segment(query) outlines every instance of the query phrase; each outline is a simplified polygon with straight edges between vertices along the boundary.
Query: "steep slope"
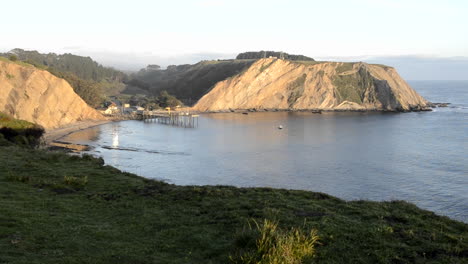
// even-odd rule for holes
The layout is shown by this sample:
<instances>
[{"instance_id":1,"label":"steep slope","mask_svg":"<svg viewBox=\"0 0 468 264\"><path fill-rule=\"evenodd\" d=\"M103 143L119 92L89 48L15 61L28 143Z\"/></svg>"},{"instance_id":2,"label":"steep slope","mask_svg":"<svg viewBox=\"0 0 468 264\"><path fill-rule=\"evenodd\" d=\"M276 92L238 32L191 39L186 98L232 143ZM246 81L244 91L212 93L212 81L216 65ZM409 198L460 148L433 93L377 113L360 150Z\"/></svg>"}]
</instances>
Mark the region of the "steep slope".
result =
<instances>
[{"instance_id":1,"label":"steep slope","mask_svg":"<svg viewBox=\"0 0 468 264\"><path fill-rule=\"evenodd\" d=\"M54 128L77 121L84 120L104 120L105 118L98 112L94 109L90 107L75 93L70 85L64 80L56 77L45 70L41 70L23 63L19 64L10 62L4 60L0 60L0 111L9 114L15 118L29 121L40 125L47 129Z\"/></svg>"},{"instance_id":2,"label":"steep slope","mask_svg":"<svg viewBox=\"0 0 468 264\"><path fill-rule=\"evenodd\" d=\"M85 102L94 107L101 106L106 96L118 95L125 87L124 81L127 81L127 74L109 67L104 67L89 57L79 56L67 53L63 54L47 53L48 54L40 53L34 50L30 51L16 48L6 53L0 53L0 56L8 58L12 57L19 61L25 62L33 65L40 69L44 69L50 72L57 77L65 79L72 87L76 93L85 100Z\"/></svg>"},{"instance_id":3,"label":"steep slope","mask_svg":"<svg viewBox=\"0 0 468 264\"><path fill-rule=\"evenodd\" d=\"M184 104L191 105L196 102L214 86L218 82L238 74L252 65L256 60L222 60L218 61L203 61L193 65L186 65L170 66L165 70L159 70L147 71L143 70L136 74L132 80L128 82L128 90L138 87L143 89L154 95L158 95L161 91L165 91L181 100Z\"/></svg>"},{"instance_id":4,"label":"steep slope","mask_svg":"<svg viewBox=\"0 0 468 264\"><path fill-rule=\"evenodd\" d=\"M220 111L234 109L284 109L358 110L405 111L422 109L428 107L428 102L414 91L398 74L394 68L381 65L372 65L364 63L314 62L296 62L272 58L258 60L244 72L233 77L217 83L211 91L200 99L193 109L200 111Z\"/></svg>"}]
</instances>

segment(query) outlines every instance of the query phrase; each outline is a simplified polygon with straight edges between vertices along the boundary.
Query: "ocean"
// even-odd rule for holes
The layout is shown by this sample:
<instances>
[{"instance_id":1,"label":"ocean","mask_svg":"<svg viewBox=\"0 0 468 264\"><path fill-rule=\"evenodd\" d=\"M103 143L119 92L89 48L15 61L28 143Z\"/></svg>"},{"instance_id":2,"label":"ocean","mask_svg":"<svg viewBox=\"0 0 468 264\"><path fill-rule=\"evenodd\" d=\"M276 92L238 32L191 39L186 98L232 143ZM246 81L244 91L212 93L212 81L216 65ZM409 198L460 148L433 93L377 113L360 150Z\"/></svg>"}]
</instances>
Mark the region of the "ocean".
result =
<instances>
[{"instance_id":1,"label":"ocean","mask_svg":"<svg viewBox=\"0 0 468 264\"><path fill-rule=\"evenodd\" d=\"M268 187L307 190L326 193L348 200L404 200L414 203L420 207L468 223L468 81L409 81L410 85L428 101L452 103L446 108L437 108L432 112L390 113L343 113L271 112L243 114L235 113L201 115L198 128L183 128L139 121L126 121L107 124L70 134L64 141L93 145L92 154L102 156L107 164L149 178L161 180L180 185L230 185L242 187Z\"/></svg>"}]
</instances>

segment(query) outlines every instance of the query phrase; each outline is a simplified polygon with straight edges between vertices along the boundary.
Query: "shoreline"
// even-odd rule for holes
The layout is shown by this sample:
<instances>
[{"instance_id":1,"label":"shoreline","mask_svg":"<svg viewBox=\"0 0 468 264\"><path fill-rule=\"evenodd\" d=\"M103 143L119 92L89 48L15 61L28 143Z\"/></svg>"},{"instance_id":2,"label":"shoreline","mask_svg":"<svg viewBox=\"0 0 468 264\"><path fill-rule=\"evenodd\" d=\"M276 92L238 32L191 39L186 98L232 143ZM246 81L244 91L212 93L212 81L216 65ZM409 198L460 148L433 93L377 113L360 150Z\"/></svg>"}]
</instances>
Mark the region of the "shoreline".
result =
<instances>
[{"instance_id":1,"label":"shoreline","mask_svg":"<svg viewBox=\"0 0 468 264\"><path fill-rule=\"evenodd\" d=\"M188 261L195 263L205 263L207 259L214 263L228 263L237 251L241 240L246 245L254 245L258 236L252 236L246 226L254 222L275 221L281 223L281 233L296 229L305 234L315 228L321 243L317 248L316 262L342 263L344 259L358 260L362 263L374 263L384 260L396 260L409 263L463 263L468 251L468 224L424 209L411 203L402 201L348 201L320 192L265 188L239 188L227 186L179 186L137 176L103 164L103 160L89 156L79 157L43 151L32 151L14 146L0 147L0 159L7 161L4 169L0 171L0 192L5 193L1 209L6 239L0 240L0 246L7 249L1 259L15 261L20 254L26 262L69 262L78 259L88 262L114 263L119 256L132 263L145 263L149 259L156 259L166 263L184 263ZM60 249L60 255L42 254ZM44 234L54 234L53 239L44 239ZM171 245L152 250L157 245ZM74 182L66 182L66 178L72 178ZM31 174L31 163L35 170ZM90 243L95 250L89 250Z\"/></svg>"},{"instance_id":2,"label":"shoreline","mask_svg":"<svg viewBox=\"0 0 468 264\"><path fill-rule=\"evenodd\" d=\"M356 113L356 112L363 113L397 113L420 112L427 112L434 111L431 109L438 107L446 107L444 102L443 106L435 105L436 106L431 106L424 108L416 108L408 110L402 110L394 109L396 110L376 109L297 109L263 108L234 109L212 110L205 111L195 110L190 110L194 113L200 113L198 114L207 113L211 114L216 113L244 113L249 112L247 113L260 112L306 112L319 114L322 113L332 113L336 112L337 113L345 112Z\"/></svg>"},{"instance_id":3,"label":"shoreline","mask_svg":"<svg viewBox=\"0 0 468 264\"><path fill-rule=\"evenodd\" d=\"M68 142L60 141L62 138L75 132L101 125L108 123L117 121L118 120L108 119L106 120L90 120L80 121L68 124L64 126L46 131L43 137L44 142L46 148L56 148L70 150L74 152L79 152L87 149L88 146L84 145L73 144Z\"/></svg>"},{"instance_id":4,"label":"shoreline","mask_svg":"<svg viewBox=\"0 0 468 264\"><path fill-rule=\"evenodd\" d=\"M76 152L86 151L89 146L85 145L73 144L69 142L59 141L64 137L75 132L112 122L121 121L127 119L112 118L104 120L87 120L75 122L58 128L48 130L47 129L43 137L45 148L56 148L68 150ZM338 112L379 113L393 113L416 112L432 111L433 108L446 107L451 103L430 103L427 108L413 109L406 111L375 109L281 109L275 108L271 109L265 108L233 109L210 111L201 111L190 108L186 108L181 111L190 111L194 114L205 114L228 113L238 113L245 114L259 112L307 112L317 114Z\"/></svg>"}]
</instances>

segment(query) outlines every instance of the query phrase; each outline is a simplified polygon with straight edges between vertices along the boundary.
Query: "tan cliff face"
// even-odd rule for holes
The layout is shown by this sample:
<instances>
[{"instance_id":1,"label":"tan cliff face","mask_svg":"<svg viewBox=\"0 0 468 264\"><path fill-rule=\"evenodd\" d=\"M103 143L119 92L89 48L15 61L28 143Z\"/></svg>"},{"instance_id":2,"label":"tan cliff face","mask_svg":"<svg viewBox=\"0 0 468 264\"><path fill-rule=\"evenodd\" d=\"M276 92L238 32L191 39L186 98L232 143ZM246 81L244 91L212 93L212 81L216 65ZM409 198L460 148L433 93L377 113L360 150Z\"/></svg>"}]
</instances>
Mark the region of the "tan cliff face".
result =
<instances>
[{"instance_id":1,"label":"tan cliff face","mask_svg":"<svg viewBox=\"0 0 468 264\"><path fill-rule=\"evenodd\" d=\"M238 109L291 109L296 110L309 109L332 110L365 110L404 111L428 107L428 102L413 90L398 74L394 68L381 65L372 65L364 63L316 62L294 62L271 58L257 61L244 72L216 84L210 92L201 98L193 108L199 111L220 111Z\"/></svg>"},{"instance_id":2,"label":"tan cliff face","mask_svg":"<svg viewBox=\"0 0 468 264\"><path fill-rule=\"evenodd\" d=\"M14 118L26 120L40 125L47 129L51 129L81 120L103 120L106 118L97 111L86 104L73 90L73 89L65 80L58 78L46 71L37 69L31 66L23 65L5 61L0 61L0 111L12 115Z\"/></svg>"}]
</instances>

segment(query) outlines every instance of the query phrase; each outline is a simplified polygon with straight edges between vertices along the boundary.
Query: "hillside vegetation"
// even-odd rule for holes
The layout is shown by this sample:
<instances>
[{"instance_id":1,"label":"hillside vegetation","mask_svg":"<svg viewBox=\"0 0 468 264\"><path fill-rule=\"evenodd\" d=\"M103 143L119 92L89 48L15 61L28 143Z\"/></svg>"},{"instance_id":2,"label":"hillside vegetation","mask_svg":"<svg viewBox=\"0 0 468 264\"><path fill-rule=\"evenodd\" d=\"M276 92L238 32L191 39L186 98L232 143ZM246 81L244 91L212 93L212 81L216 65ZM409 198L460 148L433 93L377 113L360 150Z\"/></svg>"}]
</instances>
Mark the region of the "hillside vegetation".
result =
<instances>
[{"instance_id":1,"label":"hillside vegetation","mask_svg":"<svg viewBox=\"0 0 468 264\"><path fill-rule=\"evenodd\" d=\"M127 84L129 89L136 87L152 95L157 95L163 91L166 91L180 100L185 104L192 105L205 94L218 82L224 80L241 72L250 66L256 60L219 60L217 61L203 61L193 65L188 65L168 66L166 70L150 70L152 71L143 70L133 76L133 78Z\"/></svg>"},{"instance_id":2,"label":"hillside vegetation","mask_svg":"<svg viewBox=\"0 0 468 264\"><path fill-rule=\"evenodd\" d=\"M46 54L42 54L37 51L29 51L17 48L6 53L0 54L0 55L8 58L12 55L16 56L18 60L46 68L50 68L58 72L71 73L84 80L91 80L96 82L107 81L121 81L125 78L125 74L118 70L100 65L89 57L78 56L69 53L61 54L50 53Z\"/></svg>"},{"instance_id":3,"label":"hillside vegetation","mask_svg":"<svg viewBox=\"0 0 468 264\"><path fill-rule=\"evenodd\" d=\"M347 202L322 193L264 188L239 188L223 186L177 186L143 178L103 165L103 160L88 156L80 157L51 152L9 146L0 148L0 229L0 263L50 263L256 263L276 259L290 259L279 263L358 263L468 263L468 225L421 209L402 201L383 202L357 201Z\"/></svg>"},{"instance_id":4,"label":"hillside vegetation","mask_svg":"<svg viewBox=\"0 0 468 264\"><path fill-rule=\"evenodd\" d=\"M46 70L58 77L67 80L77 94L85 100L90 105L94 107L101 106L106 96L120 93L126 87L123 83L128 76L124 73L111 68L102 66L89 57L84 57L71 54L63 54L59 55L54 53L42 54L36 51L28 51L20 49L14 49L6 53L0 53L0 56L7 58L16 63L20 63L32 65L40 69Z\"/></svg>"},{"instance_id":5,"label":"hillside vegetation","mask_svg":"<svg viewBox=\"0 0 468 264\"><path fill-rule=\"evenodd\" d=\"M150 65L145 69L140 70L137 74L133 75L131 79L127 84L126 92L141 93L151 95L156 95L162 91L166 91L180 100L185 104L190 106L196 103L200 98L211 90L216 83L230 78L246 70L256 61L263 58L273 57L282 58L286 60L300 62L306 64L315 63L314 59L301 55L292 55L284 52L266 51L261 51L257 52L250 52L240 53L235 59L231 60L202 61L196 64L190 65L169 65L166 70L161 70L158 65Z\"/></svg>"}]
</instances>

